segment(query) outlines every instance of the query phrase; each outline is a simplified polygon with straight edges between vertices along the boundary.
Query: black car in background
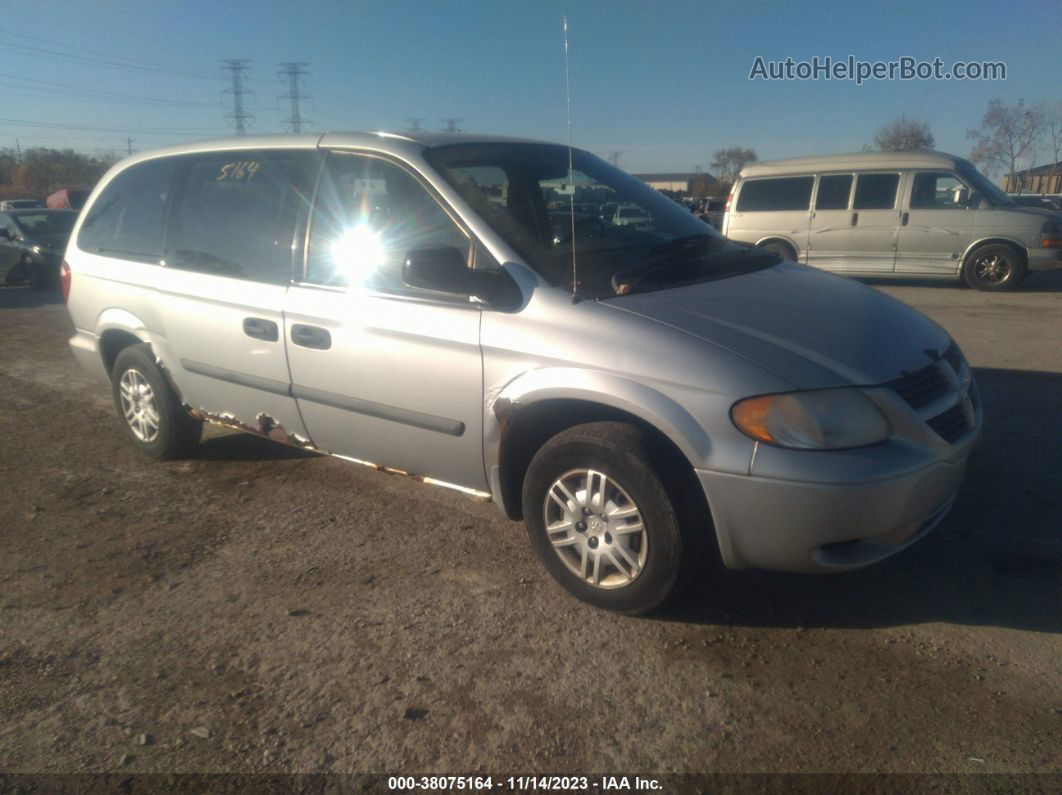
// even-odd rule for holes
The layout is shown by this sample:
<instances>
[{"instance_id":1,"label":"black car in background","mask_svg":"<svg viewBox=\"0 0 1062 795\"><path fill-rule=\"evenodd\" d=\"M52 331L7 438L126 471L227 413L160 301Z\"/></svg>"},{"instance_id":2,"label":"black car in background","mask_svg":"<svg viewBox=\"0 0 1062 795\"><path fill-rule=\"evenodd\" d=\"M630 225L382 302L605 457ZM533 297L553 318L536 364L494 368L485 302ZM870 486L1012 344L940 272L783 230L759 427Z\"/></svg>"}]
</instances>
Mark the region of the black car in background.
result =
<instances>
[{"instance_id":1,"label":"black car in background","mask_svg":"<svg viewBox=\"0 0 1062 795\"><path fill-rule=\"evenodd\" d=\"M58 288L60 264L72 229L78 215L74 210L40 209L25 209L0 212L0 273L5 273L6 284L24 284L28 282L36 289L48 290Z\"/></svg>"}]
</instances>

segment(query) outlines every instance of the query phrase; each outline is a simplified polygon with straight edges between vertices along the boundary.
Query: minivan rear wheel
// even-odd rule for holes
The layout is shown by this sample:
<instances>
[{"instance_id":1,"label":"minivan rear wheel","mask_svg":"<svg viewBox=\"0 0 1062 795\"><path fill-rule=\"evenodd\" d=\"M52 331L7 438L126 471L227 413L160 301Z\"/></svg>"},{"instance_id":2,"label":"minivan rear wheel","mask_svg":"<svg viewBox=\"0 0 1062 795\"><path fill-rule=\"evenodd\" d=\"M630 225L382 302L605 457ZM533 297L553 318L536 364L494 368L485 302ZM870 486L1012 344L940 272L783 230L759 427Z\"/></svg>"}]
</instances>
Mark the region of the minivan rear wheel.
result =
<instances>
[{"instance_id":1,"label":"minivan rear wheel","mask_svg":"<svg viewBox=\"0 0 1062 795\"><path fill-rule=\"evenodd\" d=\"M988 291L1002 291L1014 288L1025 276L1025 264L1018 252L1009 246L1002 244L990 244L975 250L967 259L963 267L963 278L970 287Z\"/></svg>"},{"instance_id":2,"label":"minivan rear wheel","mask_svg":"<svg viewBox=\"0 0 1062 795\"><path fill-rule=\"evenodd\" d=\"M199 441L202 431L202 422L190 416L182 406L176 394L161 371L148 344L136 344L123 349L116 358L112 373L112 393L126 437L134 447L160 460L176 458L189 453Z\"/></svg>"},{"instance_id":3,"label":"minivan rear wheel","mask_svg":"<svg viewBox=\"0 0 1062 795\"><path fill-rule=\"evenodd\" d=\"M602 608L630 614L643 614L660 606L687 581L688 567L696 562L683 556L692 553L694 545L686 542L678 513L662 477L661 454L647 434L630 424L614 422L596 422L575 426L550 439L534 456L526 474L523 491L523 511L532 546L546 569L563 587L579 599Z\"/></svg>"}]
</instances>

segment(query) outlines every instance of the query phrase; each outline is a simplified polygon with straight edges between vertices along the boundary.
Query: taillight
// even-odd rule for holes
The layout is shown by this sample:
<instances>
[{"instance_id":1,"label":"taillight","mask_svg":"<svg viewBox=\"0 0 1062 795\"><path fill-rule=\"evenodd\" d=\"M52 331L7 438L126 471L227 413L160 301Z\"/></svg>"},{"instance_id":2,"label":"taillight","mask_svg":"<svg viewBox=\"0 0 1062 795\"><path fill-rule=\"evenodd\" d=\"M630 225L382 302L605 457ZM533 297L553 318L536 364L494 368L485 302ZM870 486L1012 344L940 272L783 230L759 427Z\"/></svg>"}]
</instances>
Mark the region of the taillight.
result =
<instances>
[{"instance_id":1,"label":"taillight","mask_svg":"<svg viewBox=\"0 0 1062 795\"><path fill-rule=\"evenodd\" d=\"M734 194L730 193L727 198L725 210L726 212L730 212L732 204Z\"/></svg>"},{"instance_id":2,"label":"taillight","mask_svg":"<svg viewBox=\"0 0 1062 795\"><path fill-rule=\"evenodd\" d=\"M64 259L61 264L60 271L60 281L61 289L64 301L68 301L71 289L72 273L69 265Z\"/></svg>"}]
</instances>

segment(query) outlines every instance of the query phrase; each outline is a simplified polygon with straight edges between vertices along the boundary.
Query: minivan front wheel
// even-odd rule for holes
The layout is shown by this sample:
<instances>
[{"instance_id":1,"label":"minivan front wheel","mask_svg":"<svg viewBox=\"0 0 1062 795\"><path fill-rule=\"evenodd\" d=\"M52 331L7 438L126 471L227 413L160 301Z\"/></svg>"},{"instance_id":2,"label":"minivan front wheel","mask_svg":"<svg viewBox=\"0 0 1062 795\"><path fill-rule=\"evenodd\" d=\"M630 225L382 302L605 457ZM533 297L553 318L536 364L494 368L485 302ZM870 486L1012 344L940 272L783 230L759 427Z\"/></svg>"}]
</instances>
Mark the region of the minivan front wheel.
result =
<instances>
[{"instance_id":1,"label":"minivan front wheel","mask_svg":"<svg viewBox=\"0 0 1062 795\"><path fill-rule=\"evenodd\" d=\"M551 575L573 595L596 606L630 614L646 613L661 605L676 590L683 567L683 533L675 507L654 463L660 458L646 434L630 424L599 421L576 426L556 435L537 452L528 468L523 488L523 510L532 546Z\"/></svg>"},{"instance_id":2,"label":"minivan front wheel","mask_svg":"<svg viewBox=\"0 0 1062 795\"><path fill-rule=\"evenodd\" d=\"M1001 291L1014 288L1025 276L1025 264L1017 251L1007 245L999 244L991 244L979 248L968 257L963 268L963 278L969 286L977 289L991 291Z\"/></svg>"},{"instance_id":3,"label":"minivan front wheel","mask_svg":"<svg viewBox=\"0 0 1062 795\"><path fill-rule=\"evenodd\" d=\"M175 458L187 453L199 442L203 423L189 415L181 405L176 394L162 373L148 344L137 344L125 348L117 356L112 372L112 393L122 426L126 436L133 446L154 457L163 460Z\"/></svg>"}]
</instances>

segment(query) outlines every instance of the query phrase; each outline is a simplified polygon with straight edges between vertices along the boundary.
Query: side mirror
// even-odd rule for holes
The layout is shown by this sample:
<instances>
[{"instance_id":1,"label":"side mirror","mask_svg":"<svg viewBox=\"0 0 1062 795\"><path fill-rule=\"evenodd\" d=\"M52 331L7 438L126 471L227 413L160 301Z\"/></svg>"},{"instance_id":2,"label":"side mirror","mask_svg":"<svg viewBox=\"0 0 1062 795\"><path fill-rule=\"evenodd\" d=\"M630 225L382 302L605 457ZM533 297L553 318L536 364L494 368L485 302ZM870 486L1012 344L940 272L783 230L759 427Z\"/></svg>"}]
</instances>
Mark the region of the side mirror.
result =
<instances>
[{"instance_id":1,"label":"side mirror","mask_svg":"<svg viewBox=\"0 0 1062 795\"><path fill-rule=\"evenodd\" d=\"M403 281L409 286L442 292L471 295L471 271L467 266L466 259L456 247L435 247L409 250L403 266Z\"/></svg>"},{"instance_id":2,"label":"side mirror","mask_svg":"<svg viewBox=\"0 0 1062 795\"><path fill-rule=\"evenodd\" d=\"M464 255L455 247L413 249L408 252L403 267L403 280L408 286L441 292L474 297L497 309L510 310L520 306L523 299L519 286L505 270L499 267L468 269Z\"/></svg>"},{"instance_id":3,"label":"side mirror","mask_svg":"<svg viewBox=\"0 0 1062 795\"><path fill-rule=\"evenodd\" d=\"M970 195L968 188L963 187L957 190L954 199L954 204L960 207L969 207Z\"/></svg>"}]
</instances>

